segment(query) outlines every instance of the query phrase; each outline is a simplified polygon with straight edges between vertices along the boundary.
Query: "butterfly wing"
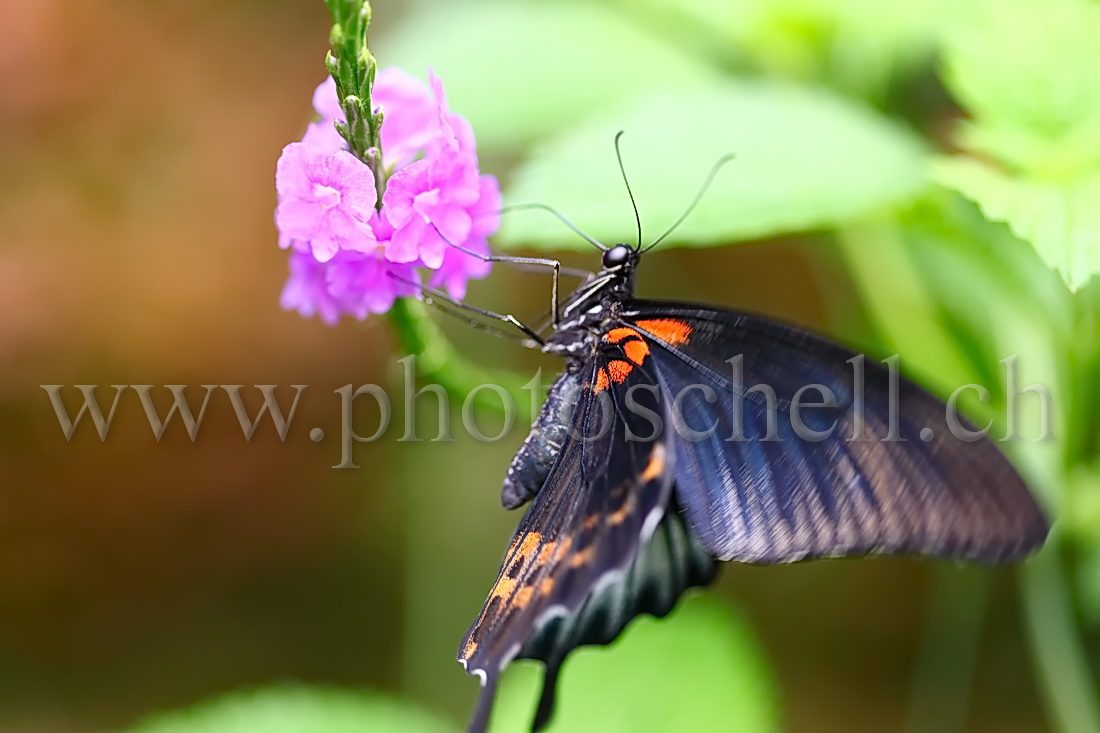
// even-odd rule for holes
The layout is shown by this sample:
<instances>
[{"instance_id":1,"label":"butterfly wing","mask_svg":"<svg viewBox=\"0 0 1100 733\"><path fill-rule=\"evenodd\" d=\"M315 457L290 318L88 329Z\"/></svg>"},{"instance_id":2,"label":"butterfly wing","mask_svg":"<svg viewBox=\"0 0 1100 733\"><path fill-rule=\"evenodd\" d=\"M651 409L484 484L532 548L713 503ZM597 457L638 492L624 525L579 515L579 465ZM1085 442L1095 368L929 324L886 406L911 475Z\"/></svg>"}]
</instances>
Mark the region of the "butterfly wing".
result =
<instances>
[{"instance_id":1,"label":"butterfly wing","mask_svg":"<svg viewBox=\"0 0 1100 733\"><path fill-rule=\"evenodd\" d=\"M966 442L949 430L945 403L906 379L896 379L896 417L890 413L891 378L886 368L872 360L862 361L863 379L856 379L855 354L834 343L770 320L745 314L670 303L634 301L620 309L619 344L634 351L656 375L667 400L681 399L673 411L683 419L669 437L677 498L702 545L720 559L772 564L819 557L887 553L920 554L990 562L1011 561L1039 548L1048 533L1047 520L1015 470L987 438ZM796 425L790 407L806 385L825 385L836 398L835 406L801 410L802 427ZM804 427L820 433L835 424L829 437L808 439ZM770 408L766 390L750 390L759 383L773 389L775 410ZM817 389L803 394L804 402L823 402ZM615 328L604 339L614 341Z\"/></svg>"},{"instance_id":2,"label":"butterfly wing","mask_svg":"<svg viewBox=\"0 0 1100 733\"><path fill-rule=\"evenodd\" d=\"M470 731L485 729L498 677L511 660L520 656L545 661L548 674L535 723L537 729L550 717L557 668L570 650L581 644L608 643L639 612L666 614L686 586L707 582L713 571L713 562L691 538L677 512L665 517L672 493L672 457L662 435L650 440L630 440L628 436L648 438L655 434L649 418L660 410L656 384L641 370L628 370L596 357L582 368L584 379L554 464L517 529L486 603L460 645L458 658L469 672L481 676L483 687Z\"/></svg>"}]
</instances>

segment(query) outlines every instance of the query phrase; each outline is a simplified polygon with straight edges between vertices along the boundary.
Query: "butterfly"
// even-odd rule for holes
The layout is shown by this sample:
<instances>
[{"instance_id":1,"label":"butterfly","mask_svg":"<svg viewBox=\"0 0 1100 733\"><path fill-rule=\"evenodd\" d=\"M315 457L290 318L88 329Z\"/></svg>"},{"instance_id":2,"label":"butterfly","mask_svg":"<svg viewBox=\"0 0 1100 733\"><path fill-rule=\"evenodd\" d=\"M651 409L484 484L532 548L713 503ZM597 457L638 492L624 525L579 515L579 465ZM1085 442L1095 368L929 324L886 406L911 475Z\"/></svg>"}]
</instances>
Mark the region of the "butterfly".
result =
<instances>
[{"instance_id":1,"label":"butterfly","mask_svg":"<svg viewBox=\"0 0 1100 733\"><path fill-rule=\"evenodd\" d=\"M569 653L580 645L609 644L638 614L667 615L687 588L709 584L720 561L768 564L868 554L906 554L992 563L1018 561L1042 545L1049 523L1017 472L990 441L951 413L943 401L885 366L826 339L762 316L686 303L635 299L635 275L645 249L639 245L601 246L603 266L555 310L553 331L537 345L566 361L528 435L508 468L500 499L507 510L529 505L509 546L487 600L459 646L458 661L483 684L469 731L486 729L498 682L508 663L521 657L543 661L547 670L532 729L541 730L551 718L559 669Z\"/></svg>"}]
</instances>

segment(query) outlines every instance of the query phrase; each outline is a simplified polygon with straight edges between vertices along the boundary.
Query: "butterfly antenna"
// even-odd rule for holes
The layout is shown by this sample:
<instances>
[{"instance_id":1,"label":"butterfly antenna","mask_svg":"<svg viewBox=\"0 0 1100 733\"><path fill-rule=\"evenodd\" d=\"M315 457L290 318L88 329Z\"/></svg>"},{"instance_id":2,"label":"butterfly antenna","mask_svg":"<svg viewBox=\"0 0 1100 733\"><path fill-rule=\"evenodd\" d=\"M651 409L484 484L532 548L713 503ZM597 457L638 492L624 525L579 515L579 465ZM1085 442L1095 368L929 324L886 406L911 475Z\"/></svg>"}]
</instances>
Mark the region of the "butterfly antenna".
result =
<instances>
[{"instance_id":1,"label":"butterfly antenna","mask_svg":"<svg viewBox=\"0 0 1100 733\"><path fill-rule=\"evenodd\" d=\"M727 163L735 158L733 153L724 155L714 164L694 198L680 217L661 235L653 242L645 248L642 252L647 252L652 249L671 234L678 226L684 222L701 200L713 181L720 169Z\"/></svg>"},{"instance_id":2,"label":"butterfly antenna","mask_svg":"<svg viewBox=\"0 0 1100 733\"><path fill-rule=\"evenodd\" d=\"M637 226L637 251L640 251L642 246L642 224L637 205L630 186L621 154L620 145L620 140L625 131L621 130L615 135L614 144L617 160L626 189L635 214Z\"/></svg>"},{"instance_id":3,"label":"butterfly antenna","mask_svg":"<svg viewBox=\"0 0 1100 733\"><path fill-rule=\"evenodd\" d=\"M606 251L608 247L602 244L587 234L569 220L561 213L555 209L547 205L535 203L525 203L506 206L501 208L498 213L503 214L511 211L537 209L549 212L576 234L588 242L602 251Z\"/></svg>"}]
</instances>

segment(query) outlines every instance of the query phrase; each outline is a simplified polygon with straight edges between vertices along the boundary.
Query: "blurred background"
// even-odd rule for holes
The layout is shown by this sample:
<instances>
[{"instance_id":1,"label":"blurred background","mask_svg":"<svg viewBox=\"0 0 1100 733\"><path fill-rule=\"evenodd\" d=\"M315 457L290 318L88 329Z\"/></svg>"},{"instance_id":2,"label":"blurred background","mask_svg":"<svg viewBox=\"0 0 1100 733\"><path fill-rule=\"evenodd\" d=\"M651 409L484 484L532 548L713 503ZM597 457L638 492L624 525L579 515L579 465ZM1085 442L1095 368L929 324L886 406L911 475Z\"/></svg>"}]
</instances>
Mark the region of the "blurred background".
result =
<instances>
[{"instance_id":1,"label":"blurred background","mask_svg":"<svg viewBox=\"0 0 1100 733\"><path fill-rule=\"evenodd\" d=\"M1024 569L975 569L903 559L835 561L774 568L726 566L717 585L665 622L642 622L611 650L583 651L564 668L560 730L682 729L833 731L1098 731L1091 669L1100 661L1099 287L1087 278L1099 265L1100 76L1090 46L1094 5L918 1L894 7L866 0L702 2L375 2L371 37L375 56L425 79L431 65L478 136L482 171L500 177L508 204L536 200L559 207L598 238L629 239L634 223L614 162L610 133L625 128L624 155L650 232L673 220L721 152L739 154L675 243L647 258L638 292L758 311L820 331L874 354L896 354L933 391L978 381L995 395L983 413L1004 421L1004 356L1019 354L1019 387L1039 380L1055 394L1054 443L1035 443L1034 402L1021 406L1022 441L1006 448L1060 522L1050 546ZM396 443L400 430L354 450L359 470L338 470L339 386L400 383L399 348L384 318L327 327L278 308L287 269L272 221L274 164L283 145L301 137L327 48L329 17L321 0L66 3L44 0L0 8L0 623L0 730L24 733L130 730L152 715L238 692L223 708L153 719L147 730L356 730L358 704L384 730L460 730L478 689L453 658L459 640L480 607L518 517L499 508L499 486L523 425L499 442ZM267 420L248 442L225 395L213 397L196 442L174 421L158 443L133 392L123 396L105 442L86 423L66 442L43 385L97 384L107 404L114 384L185 384L195 406L205 384L277 384L285 405L295 384L307 385L285 442ZM545 309L549 281L500 267L470 289L469 301L534 317ZM506 221L499 247L562 250L568 263L593 268L597 260L552 218L526 212ZM490 366L551 374L561 366L450 322L441 324L460 351ZM537 675L520 664L501 702L499 730L525 729ZM250 704L288 713L217 727ZM347 724L289 723L313 705ZM419 405L430 428L435 408L429 396ZM628 698L649 717L631 723ZM269 698L238 693L276 685Z\"/></svg>"}]
</instances>

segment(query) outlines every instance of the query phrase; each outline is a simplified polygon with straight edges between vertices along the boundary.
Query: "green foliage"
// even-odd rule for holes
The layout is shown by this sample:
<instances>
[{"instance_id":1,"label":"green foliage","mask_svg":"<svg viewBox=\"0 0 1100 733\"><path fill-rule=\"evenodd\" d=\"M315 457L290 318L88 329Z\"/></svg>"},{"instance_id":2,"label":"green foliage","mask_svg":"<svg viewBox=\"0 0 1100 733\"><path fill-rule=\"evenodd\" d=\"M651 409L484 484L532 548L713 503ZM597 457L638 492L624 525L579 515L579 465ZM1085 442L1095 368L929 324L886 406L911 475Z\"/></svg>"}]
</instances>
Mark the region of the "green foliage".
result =
<instances>
[{"instance_id":1,"label":"green foliage","mask_svg":"<svg viewBox=\"0 0 1100 733\"><path fill-rule=\"evenodd\" d=\"M198 704L189 709L155 716L131 729L131 733L389 733L393 731L415 731L419 733L452 733L459 728L405 702L400 702L383 696L335 689L288 686L232 693L212 701Z\"/></svg>"},{"instance_id":2,"label":"green foliage","mask_svg":"<svg viewBox=\"0 0 1100 733\"><path fill-rule=\"evenodd\" d=\"M701 247L837 225L911 199L926 183L922 145L913 135L860 105L824 91L777 83L729 82L698 90L656 89L626 108L614 108L597 119L568 127L536 146L527 160L516 169L508 200L546 202L564 212L591 235L604 242L619 241L633 229L632 214L613 153L612 140L616 128L628 131L622 141L623 157L650 239L673 223L689 203L709 170L724 153L734 153L736 158L725 166L691 215L668 243ZM550 248L589 246L557 226L548 226L545 215L531 213L507 218L498 241L507 246L526 245Z\"/></svg>"},{"instance_id":3,"label":"green foliage","mask_svg":"<svg viewBox=\"0 0 1100 733\"><path fill-rule=\"evenodd\" d=\"M1082 287L1100 268L1100 101L1100 56L1096 52L1096 38L1100 37L1100 6L1085 0L996 0L976 0L956 21L945 43L945 81L973 118L959 126L959 140L969 150L999 165L959 157L937 163L938 180L978 203L990 220L1007 222L1017 235L1033 245L1046 265L1057 271L1073 292Z\"/></svg>"},{"instance_id":4,"label":"green foliage","mask_svg":"<svg viewBox=\"0 0 1100 733\"><path fill-rule=\"evenodd\" d=\"M609 648L584 648L568 658L559 681L558 704L550 731L632 733L636 731L711 730L732 726L741 733L757 733L779 730L775 685L747 624L727 606L711 598L695 597L687 599L665 620L644 617L635 621L618 641ZM541 688L541 665L519 663L509 671L502 686L491 729L496 733L527 732Z\"/></svg>"},{"instance_id":5,"label":"green foliage","mask_svg":"<svg viewBox=\"0 0 1100 733\"><path fill-rule=\"evenodd\" d=\"M685 3L674 0L642 0L638 4L620 0L620 5L640 4L655 25L684 25L685 36L712 39L711 54L731 57L740 68L779 77L823 84L878 102L888 93L890 85L916 71L931 55L939 26L955 5L951 0L912 0L902 3L889 3L878 0L744 0L735 3L719 0Z\"/></svg>"},{"instance_id":6,"label":"green foliage","mask_svg":"<svg viewBox=\"0 0 1100 733\"><path fill-rule=\"evenodd\" d=\"M1045 264L1059 274L1072 292L1086 284L1092 275L1100 270L1100 174L1084 176L1067 183L1046 183L1040 180L1012 176L988 164L962 155L937 160L933 171L937 180L977 203L990 221L1007 223L1018 237L1032 244Z\"/></svg>"},{"instance_id":7,"label":"green foliage","mask_svg":"<svg viewBox=\"0 0 1100 733\"><path fill-rule=\"evenodd\" d=\"M618 101L625 101L654 88L687 87L719 79L718 71L636 27L629 18L591 3L565 2L527 4L501 1L464 5L445 3L434 6L430 12L410 17L407 23L380 40L377 51L387 65L396 65L423 77L431 67L444 80L451 105L469 120L477 135L479 150L493 152L538 140L549 133L570 128L592 111ZM645 58L645 68L638 68L635 59Z\"/></svg>"},{"instance_id":8,"label":"green foliage","mask_svg":"<svg viewBox=\"0 0 1100 733\"><path fill-rule=\"evenodd\" d=\"M1100 162L1100 54L1096 54L1096 40L1100 35L1100 6L1088 0L974 0L963 4L945 41L944 79L954 95L970 114L972 121L961 128L961 140L966 147L1002 162L1010 170L1048 181L1067 181L1094 170Z\"/></svg>"}]
</instances>

